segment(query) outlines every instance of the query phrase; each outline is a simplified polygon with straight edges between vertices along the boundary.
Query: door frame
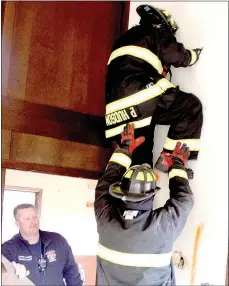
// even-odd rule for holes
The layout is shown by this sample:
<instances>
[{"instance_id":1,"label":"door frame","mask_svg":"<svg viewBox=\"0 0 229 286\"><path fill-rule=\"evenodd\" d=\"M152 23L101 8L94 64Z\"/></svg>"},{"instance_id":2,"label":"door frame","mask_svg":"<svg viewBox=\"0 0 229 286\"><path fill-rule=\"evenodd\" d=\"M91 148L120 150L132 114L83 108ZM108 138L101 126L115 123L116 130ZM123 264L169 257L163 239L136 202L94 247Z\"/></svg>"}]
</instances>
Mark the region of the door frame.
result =
<instances>
[{"instance_id":1,"label":"door frame","mask_svg":"<svg viewBox=\"0 0 229 286\"><path fill-rule=\"evenodd\" d=\"M40 219L41 213L42 201L43 189L38 188L26 187L17 186L9 185L5 185L4 190L13 191L28 192L35 193L35 207L37 211L38 218ZM3 206L3 201L2 204Z\"/></svg>"}]
</instances>

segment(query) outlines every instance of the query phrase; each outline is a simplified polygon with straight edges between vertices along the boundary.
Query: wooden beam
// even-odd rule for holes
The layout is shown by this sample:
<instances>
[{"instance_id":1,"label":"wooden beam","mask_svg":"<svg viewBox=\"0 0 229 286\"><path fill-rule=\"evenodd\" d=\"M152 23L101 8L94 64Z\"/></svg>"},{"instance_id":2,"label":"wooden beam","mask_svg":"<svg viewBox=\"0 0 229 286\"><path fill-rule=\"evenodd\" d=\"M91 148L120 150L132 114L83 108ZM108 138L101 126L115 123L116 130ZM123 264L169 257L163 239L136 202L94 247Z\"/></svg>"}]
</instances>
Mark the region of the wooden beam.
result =
<instances>
[{"instance_id":1,"label":"wooden beam","mask_svg":"<svg viewBox=\"0 0 229 286\"><path fill-rule=\"evenodd\" d=\"M9 75L10 71L11 61L11 56L13 37L14 30L15 12L16 2L14 1L5 1L3 2L2 3L2 9L3 7L2 14L2 63L2 67L4 67L4 69L1 76L2 82L2 88L1 90L3 95L7 96L8 90Z\"/></svg>"},{"instance_id":2,"label":"wooden beam","mask_svg":"<svg viewBox=\"0 0 229 286\"><path fill-rule=\"evenodd\" d=\"M2 165L5 168L9 169L13 169L25 171L39 172L42 173L60 175L64 176L77 177L91 179L99 179L99 176L100 178L102 172L96 172L86 170L82 170L75 168L59 167L33 163L28 163L11 160L3 160Z\"/></svg>"},{"instance_id":3,"label":"wooden beam","mask_svg":"<svg viewBox=\"0 0 229 286\"><path fill-rule=\"evenodd\" d=\"M13 98L9 96L2 96L2 129L18 132L32 134L48 137L64 140L84 143L98 146L109 147L109 143L105 138L105 122L103 117L95 116L72 111L70 110L64 110L59 108L41 104L33 103L26 101Z\"/></svg>"},{"instance_id":4,"label":"wooden beam","mask_svg":"<svg viewBox=\"0 0 229 286\"><path fill-rule=\"evenodd\" d=\"M104 168L107 163L109 155L109 150L96 146L75 142L65 141L41 136L12 132L12 138L10 159L21 162L47 165L51 166L71 168L75 168L83 170L87 170L97 172Z\"/></svg>"},{"instance_id":5,"label":"wooden beam","mask_svg":"<svg viewBox=\"0 0 229 286\"><path fill-rule=\"evenodd\" d=\"M1 26L2 24L1 29L1 33L3 31L3 27L4 21L5 11L6 1L1 1Z\"/></svg>"}]
</instances>

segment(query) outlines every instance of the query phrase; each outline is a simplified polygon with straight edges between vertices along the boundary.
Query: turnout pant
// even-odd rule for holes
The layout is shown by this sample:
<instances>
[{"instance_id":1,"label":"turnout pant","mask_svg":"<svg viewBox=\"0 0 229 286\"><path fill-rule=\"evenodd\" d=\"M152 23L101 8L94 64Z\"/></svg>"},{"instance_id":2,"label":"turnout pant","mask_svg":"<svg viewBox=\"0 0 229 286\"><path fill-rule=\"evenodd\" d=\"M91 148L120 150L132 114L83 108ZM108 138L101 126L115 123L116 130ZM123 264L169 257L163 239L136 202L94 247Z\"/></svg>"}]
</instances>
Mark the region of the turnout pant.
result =
<instances>
[{"instance_id":1,"label":"turnout pant","mask_svg":"<svg viewBox=\"0 0 229 286\"><path fill-rule=\"evenodd\" d=\"M175 94L171 97L171 93L169 96L172 100L168 107L163 103L168 102L168 94L161 95L156 108L152 115L151 124L141 128L135 129L135 138L141 136L145 136L145 142L134 150L132 158L132 165L147 163L153 166L153 156L152 152L154 144L154 135L155 125L170 125L165 144L163 146L163 151L171 153L174 149L177 142L179 141L187 144L190 149L190 155L189 159L197 159L198 153L199 152L200 138L203 121L202 105L199 99L194 95L183 92L177 89ZM120 143L120 135L114 138L119 145Z\"/></svg>"}]
</instances>

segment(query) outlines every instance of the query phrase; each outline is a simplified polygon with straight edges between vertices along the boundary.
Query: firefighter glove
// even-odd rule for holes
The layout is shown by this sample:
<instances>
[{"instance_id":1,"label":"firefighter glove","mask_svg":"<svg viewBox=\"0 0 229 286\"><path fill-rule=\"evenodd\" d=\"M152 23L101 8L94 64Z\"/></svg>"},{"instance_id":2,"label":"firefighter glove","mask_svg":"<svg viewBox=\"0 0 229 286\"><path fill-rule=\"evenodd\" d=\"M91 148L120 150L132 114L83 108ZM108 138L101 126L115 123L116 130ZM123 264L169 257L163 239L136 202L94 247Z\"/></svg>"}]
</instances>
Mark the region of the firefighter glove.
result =
<instances>
[{"instance_id":1,"label":"firefighter glove","mask_svg":"<svg viewBox=\"0 0 229 286\"><path fill-rule=\"evenodd\" d=\"M127 148L131 154L133 153L134 149L138 147L140 145L145 141L145 137L140 137L136 139L135 140L134 133L134 124L128 124L124 127L124 131L121 134L121 143L120 147L125 148Z\"/></svg>"},{"instance_id":2,"label":"firefighter glove","mask_svg":"<svg viewBox=\"0 0 229 286\"><path fill-rule=\"evenodd\" d=\"M175 163L177 161L182 162L184 166L185 165L190 155L190 151L188 146L187 148L187 144L181 144L181 142L177 142L177 143L173 152L172 153L172 162Z\"/></svg>"}]
</instances>

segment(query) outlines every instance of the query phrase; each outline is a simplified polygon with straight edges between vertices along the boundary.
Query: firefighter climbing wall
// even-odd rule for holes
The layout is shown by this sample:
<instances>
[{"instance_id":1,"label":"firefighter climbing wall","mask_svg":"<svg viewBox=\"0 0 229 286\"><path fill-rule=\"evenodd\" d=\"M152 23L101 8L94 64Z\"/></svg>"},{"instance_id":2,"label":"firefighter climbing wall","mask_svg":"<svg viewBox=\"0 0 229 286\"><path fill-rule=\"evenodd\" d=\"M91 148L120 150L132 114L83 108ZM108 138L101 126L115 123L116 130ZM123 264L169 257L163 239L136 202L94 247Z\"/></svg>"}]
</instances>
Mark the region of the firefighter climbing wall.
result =
<instances>
[{"instance_id":1,"label":"firefighter climbing wall","mask_svg":"<svg viewBox=\"0 0 229 286\"><path fill-rule=\"evenodd\" d=\"M173 16L180 28L177 34L177 40L184 43L187 48L199 48L204 47L200 60L195 66L187 68L172 69L173 74L172 83L178 85L183 90L194 94L199 97L203 104L204 112L204 123L201 141L201 149L198 162L189 165L195 170L195 177L191 184L195 197L195 206L181 235L174 246L174 250L182 252L185 262L183 270L176 268L177 278L177 284L184 285L207 283L211 285L225 285L228 244L228 188L227 184L228 176L227 163L228 159L227 148L228 144L227 140L228 88L228 3L212 2L147 2L156 7L167 9ZM158 126L155 133L154 161L158 157L167 134L168 126ZM161 206L169 196L167 175L161 174L160 184L161 190L155 200L155 207ZM131 2L130 9L129 28L138 23L139 18L136 12L136 7L144 2Z\"/></svg>"}]
</instances>

